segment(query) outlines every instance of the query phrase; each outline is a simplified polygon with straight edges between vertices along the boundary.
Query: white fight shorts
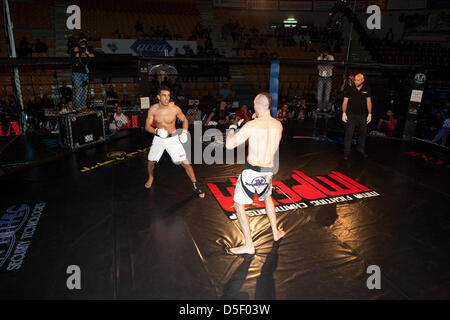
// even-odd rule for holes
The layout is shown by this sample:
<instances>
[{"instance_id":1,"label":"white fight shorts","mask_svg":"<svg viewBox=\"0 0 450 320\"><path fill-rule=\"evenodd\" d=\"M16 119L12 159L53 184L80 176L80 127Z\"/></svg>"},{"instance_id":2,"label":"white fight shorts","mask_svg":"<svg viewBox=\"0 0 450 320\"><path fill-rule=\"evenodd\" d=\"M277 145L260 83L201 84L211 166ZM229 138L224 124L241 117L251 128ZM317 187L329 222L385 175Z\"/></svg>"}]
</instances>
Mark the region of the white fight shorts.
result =
<instances>
[{"instance_id":1,"label":"white fight shorts","mask_svg":"<svg viewBox=\"0 0 450 320\"><path fill-rule=\"evenodd\" d=\"M258 195L259 201L264 201L267 197L271 195L272 191L272 184L273 168L269 168L254 166L246 163L243 168L242 172L237 181L236 185L233 199L235 203L242 204L252 204L253 202L255 191Z\"/></svg>"},{"instance_id":2,"label":"white fight shorts","mask_svg":"<svg viewBox=\"0 0 450 320\"><path fill-rule=\"evenodd\" d=\"M158 162L166 149L171 158L174 163L180 163L183 161L187 160L185 149L179 139L178 134L165 138L162 138L156 135L154 136L152 144L148 156L148 161L154 161Z\"/></svg>"}]
</instances>

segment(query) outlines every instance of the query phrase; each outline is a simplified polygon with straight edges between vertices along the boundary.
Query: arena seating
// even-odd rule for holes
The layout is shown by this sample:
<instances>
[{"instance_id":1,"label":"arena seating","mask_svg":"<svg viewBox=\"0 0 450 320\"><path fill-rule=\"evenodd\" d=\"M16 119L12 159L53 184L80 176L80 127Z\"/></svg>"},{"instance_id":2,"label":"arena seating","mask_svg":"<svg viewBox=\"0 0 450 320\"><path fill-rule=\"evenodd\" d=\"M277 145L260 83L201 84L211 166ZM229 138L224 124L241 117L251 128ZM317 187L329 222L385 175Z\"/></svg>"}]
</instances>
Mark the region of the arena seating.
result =
<instances>
[{"instance_id":1,"label":"arena seating","mask_svg":"<svg viewBox=\"0 0 450 320\"><path fill-rule=\"evenodd\" d=\"M117 29L123 37L134 38L144 36L142 35L136 35L134 28L136 21L140 21L143 26L145 33L149 31L151 27L159 27L166 26L170 33L180 35L182 39L187 40L190 36L194 27L199 21L199 16L195 1L191 0L186 1L176 0L170 0L166 1L158 0L147 1L139 0L132 0L124 2L114 2L99 0L94 1L88 0L74 1L81 7L83 25L82 27L83 31L87 36L95 39L104 38L117 38L114 34Z\"/></svg>"}]
</instances>

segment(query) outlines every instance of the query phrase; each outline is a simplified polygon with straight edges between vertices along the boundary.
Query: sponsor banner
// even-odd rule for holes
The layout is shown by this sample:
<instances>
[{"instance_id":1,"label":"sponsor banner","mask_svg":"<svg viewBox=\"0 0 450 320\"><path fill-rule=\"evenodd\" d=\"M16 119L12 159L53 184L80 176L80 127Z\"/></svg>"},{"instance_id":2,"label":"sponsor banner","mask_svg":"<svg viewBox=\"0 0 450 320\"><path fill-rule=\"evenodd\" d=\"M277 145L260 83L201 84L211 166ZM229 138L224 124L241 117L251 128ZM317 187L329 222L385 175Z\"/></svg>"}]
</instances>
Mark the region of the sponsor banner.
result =
<instances>
[{"instance_id":1,"label":"sponsor banner","mask_svg":"<svg viewBox=\"0 0 450 320\"><path fill-rule=\"evenodd\" d=\"M387 9L390 10L403 10L422 9L426 9L427 7L427 0L389 0L387 3Z\"/></svg>"},{"instance_id":2,"label":"sponsor banner","mask_svg":"<svg viewBox=\"0 0 450 320\"><path fill-rule=\"evenodd\" d=\"M335 171L326 176L317 176L313 178L298 170L294 170L291 179L283 181L273 181L272 184L273 189L272 196L276 212L280 212L332 204L342 203L374 197L380 196L379 193L361 184L339 172ZM228 178L228 182L216 183L206 183L208 187L224 212L230 220L236 220L233 197L237 178ZM250 216L265 215L265 205L263 201L258 201L256 193L253 204L246 206L246 213Z\"/></svg>"},{"instance_id":3,"label":"sponsor banner","mask_svg":"<svg viewBox=\"0 0 450 320\"><path fill-rule=\"evenodd\" d=\"M248 9L263 10L277 10L278 8L278 1L273 1L255 0L249 0L248 3Z\"/></svg>"},{"instance_id":4,"label":"sponsor banner","mask_svg":"<svg viewBox=\"0 0 450 320\"><path fill-rule=\"evenodd\" d=\"M12 136L21 135L21 131L18 122L14 121L0 121L0 137L7 136Z\"/></svg>"},{"instance_id":5,"label":"sponsor banner","mask_svg":"<svg viewBox=\"0 0 450 320\"><path fill-rule=\"evenodd\" d=\"M417 90L413 89L411 95L410 101L412 102L416 102L420 103L422 100L423 90Z\"/></svg>"},{"instance_id":6,"label":"sponsor banner","mask_svg":"<svg viewBox=\"0 0 450 320\"><path fill-rule=\"evenodd\" d=\"M0 272L5 272L18 270L22 267L32 240L35 233L46 203L39 203L32 206L27 205L29 204L13 205L2 212L0 212Z\"/></svg>"},{"instance_id":7,"label":"sponsor banner","mask_svg":"<svg viewBox=\"0 0 450 320\"><path fill-rule=\"evenodd\" d=\"M279 4L279 9L282 10L288 10L307 11L311 11L313 8L313 1L311 0L307 0L305 1L280 1Z\"/></svg>"},{"instance_id":8,"label":"sponsor banner","mask_svg":"<svg viewBox=\"0 0 450 320\"><path fill-rule=\"evenodd\" d=\"M141 105L141 109L149 109L150 107L150 98L148 97L141 97L140 99Z\"/></svg>"},{"instance_id":9,"label":"sponsor banner","mask_svg":"<svg viewBox=\"0 0 450 320\"><path fill-rule=\"evenodd\" d=\"M105 156L109 159L103 162L98 162L93 165L90 165L84 166L79 170L83 173L91 171L98 168L110 166L130 159L147 152L150 150L150 146L128 153L123 151L110 152Z\"/></svg>"},{"instance_id":10,"label":"sponsor banner","mask_svg":"<svg viewBox=\"0 0 450 320\"><path fill-rule=\"evenodd\" d=\"M197 51L197 45L196 41L183 41L161 40L148 40L126 39L114 39L102 38L101 40L102 50L107 54L130 54L134 56L174 56L177 48L180 54L184 54L190 50L195 54Z\"/></svg>"}]
</instances>

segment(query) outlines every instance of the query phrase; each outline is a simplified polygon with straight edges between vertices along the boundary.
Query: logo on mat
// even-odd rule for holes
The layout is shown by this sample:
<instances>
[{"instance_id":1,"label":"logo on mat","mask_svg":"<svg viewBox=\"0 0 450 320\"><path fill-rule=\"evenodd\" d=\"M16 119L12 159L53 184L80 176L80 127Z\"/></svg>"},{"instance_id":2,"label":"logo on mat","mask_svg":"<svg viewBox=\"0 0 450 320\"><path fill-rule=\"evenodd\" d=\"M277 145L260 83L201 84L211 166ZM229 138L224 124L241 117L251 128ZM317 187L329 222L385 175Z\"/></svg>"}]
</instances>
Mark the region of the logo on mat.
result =
<instances>
[{"instance_id":1,"label":"logo on mat","mask_svg":"<svg viewBox=\"0 0 450 320\"><path fill-rule=\"evenodd\" d=\"M46 203L37 203L32 210L29 205L25 204L17 205L13 205L9 207L4 211L0 213L0 272L16 270L20 269L22 266L36 229Z\"/></svg>"},{"instance_id":2,"label":"logo on mat","mask_svg":"<svg viewBox=\"0 0 450 320\"><path fill-rule=\"evenodd\" d=\"M291 178L281 181L272 181L273 192L272 193L272 199L277 213L287 211L332 204L336 204L368 198L380 196L376 191L363 185L339 172L334 171L326 176L321 176L311 177L298 170L294 170L291 175ZM229 219L233 220L237 219L235 211L233 198L237 179L230 176L226 182L216 183L207 183L207 186ZM247 215L251 217L266 214L265 209L265 203L259 200L255 192L253 203L245 206ZM252 184L261 185L263 181L260 176L252 180Z\"/></svg>"}]
</instances>

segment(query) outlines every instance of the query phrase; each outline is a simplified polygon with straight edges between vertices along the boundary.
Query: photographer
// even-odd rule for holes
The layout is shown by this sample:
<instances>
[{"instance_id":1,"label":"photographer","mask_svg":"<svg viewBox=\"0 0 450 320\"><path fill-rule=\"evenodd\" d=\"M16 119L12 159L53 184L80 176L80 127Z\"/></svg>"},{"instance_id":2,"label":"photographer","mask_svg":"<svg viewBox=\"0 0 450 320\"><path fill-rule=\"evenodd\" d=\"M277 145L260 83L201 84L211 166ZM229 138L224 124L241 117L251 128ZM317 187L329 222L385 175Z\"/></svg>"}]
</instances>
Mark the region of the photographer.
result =
<instances>
[{"instance_id":1,"label":"photographer","mask_svg":"<svg viewBox=\"0 0 450 320\"><path fill-rule=\"evenodd\" d=\"M72 79L73 93L74 109L78 110L86 107L86 103L88 92L88 75L89 71L86 59L89 57L94 57L94 55L87 45L87 40L85 36L81 36L79 42L74 44L72 51Z\"/></svg>"},{"instance_id":2,"label":"photographer","mask_svg":"<svg viewBox=\"0 0 450 320\"><path fill-rule=\"evenodd\" d=\"M332 70L334 66L330 64L318 64L317 68L319 72L318 76L317 99L317 111L323 111L323 110L327 111L332 85ZM323 46L320 50L320 55L316 60L325 61L334 61L334 57L328 53L328 48Z\"/></svg>"}]
</instances>

